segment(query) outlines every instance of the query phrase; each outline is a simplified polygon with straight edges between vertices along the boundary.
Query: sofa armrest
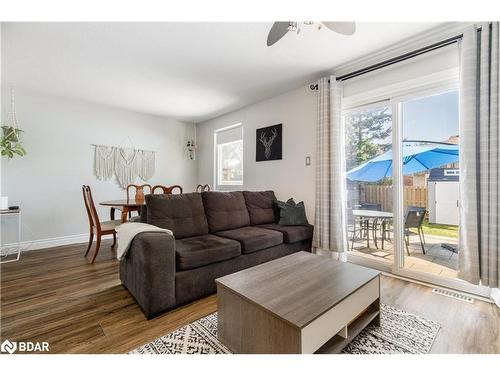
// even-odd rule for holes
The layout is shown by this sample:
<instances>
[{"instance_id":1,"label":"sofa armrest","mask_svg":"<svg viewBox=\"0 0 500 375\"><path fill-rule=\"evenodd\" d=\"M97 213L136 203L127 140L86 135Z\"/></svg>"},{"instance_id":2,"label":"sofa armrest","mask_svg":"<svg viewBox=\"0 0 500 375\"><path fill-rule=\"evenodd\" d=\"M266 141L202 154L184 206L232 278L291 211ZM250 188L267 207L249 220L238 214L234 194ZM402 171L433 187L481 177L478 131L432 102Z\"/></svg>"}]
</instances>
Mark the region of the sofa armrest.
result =
<instances>
[{"instance_id":1,"label":"sofa armrest","mask_svg":"<svg viewBox=\"0 0 500 375\"><path fill-rule=\"evenodd\" d=\"M134 297L142 309L146 317L149 319L167 310L175 305L175 237L169 234L160 232L139 233L134 239L126 256L120 262L120 278L122 283Z\"/></svg>"}]
</instances>

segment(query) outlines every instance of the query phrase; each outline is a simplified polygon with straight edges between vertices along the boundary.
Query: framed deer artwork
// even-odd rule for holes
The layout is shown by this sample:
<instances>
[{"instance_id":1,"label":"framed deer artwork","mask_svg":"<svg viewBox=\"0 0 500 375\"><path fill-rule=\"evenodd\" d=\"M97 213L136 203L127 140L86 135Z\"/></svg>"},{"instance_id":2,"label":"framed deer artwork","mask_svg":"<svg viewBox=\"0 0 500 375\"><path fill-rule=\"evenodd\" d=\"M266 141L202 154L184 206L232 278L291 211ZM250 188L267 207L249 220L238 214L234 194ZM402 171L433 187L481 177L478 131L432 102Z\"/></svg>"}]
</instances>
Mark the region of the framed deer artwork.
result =
<instances>
[{"instance_id":1,"label":"framed deer artwork","mask_svg":"<svg viewBox=\"0 0 500 375\"><path fill-rule=\"evenodd\" d=\"M282 124L275 125L257 129L256 132L256 161L282 160Z\"/></svg>"}]
</instances>

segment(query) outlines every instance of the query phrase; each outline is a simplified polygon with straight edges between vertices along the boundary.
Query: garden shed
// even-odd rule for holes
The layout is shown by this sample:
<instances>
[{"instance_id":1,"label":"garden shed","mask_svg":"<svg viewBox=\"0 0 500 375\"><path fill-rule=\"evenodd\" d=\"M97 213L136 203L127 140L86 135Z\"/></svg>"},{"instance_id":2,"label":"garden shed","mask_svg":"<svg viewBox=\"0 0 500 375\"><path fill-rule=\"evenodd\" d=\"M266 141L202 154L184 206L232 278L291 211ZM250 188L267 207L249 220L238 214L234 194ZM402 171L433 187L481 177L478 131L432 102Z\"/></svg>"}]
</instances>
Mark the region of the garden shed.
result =
<instances>
[{"instance_id":1,"label":"garden shed","mask_svg":"<svg viewBox=\"0 0 500 375\"><path fill-rule=\"evenodd\" d=\"M427 183L428 189L428 199L429 223L452 225L459 225L459 169L453 168L435 168L431 170Z\"/></svg>"}]
</instances>

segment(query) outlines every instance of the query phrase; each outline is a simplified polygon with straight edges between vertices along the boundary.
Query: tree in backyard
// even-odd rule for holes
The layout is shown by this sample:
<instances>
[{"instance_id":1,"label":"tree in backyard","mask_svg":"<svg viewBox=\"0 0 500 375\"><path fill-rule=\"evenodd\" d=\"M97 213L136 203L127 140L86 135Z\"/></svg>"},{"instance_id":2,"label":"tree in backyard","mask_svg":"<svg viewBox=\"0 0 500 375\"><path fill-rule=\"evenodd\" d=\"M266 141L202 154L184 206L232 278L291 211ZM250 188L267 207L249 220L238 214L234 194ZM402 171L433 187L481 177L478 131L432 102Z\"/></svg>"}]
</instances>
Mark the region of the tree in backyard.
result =
<instances>
[{"instance_id":1,"label":"tree in backyard","mask_svg":"<svg viewBox=\"0 0 500 375\"><path fill-rule=\"evenodd\" d=\"M372 109L348 114L345 118L346 134L346 164L348 170L361 164L390 149L391 145L391 125L392 117L390 108L386 108L374 110Z\"/></svg>"}]
</instances>

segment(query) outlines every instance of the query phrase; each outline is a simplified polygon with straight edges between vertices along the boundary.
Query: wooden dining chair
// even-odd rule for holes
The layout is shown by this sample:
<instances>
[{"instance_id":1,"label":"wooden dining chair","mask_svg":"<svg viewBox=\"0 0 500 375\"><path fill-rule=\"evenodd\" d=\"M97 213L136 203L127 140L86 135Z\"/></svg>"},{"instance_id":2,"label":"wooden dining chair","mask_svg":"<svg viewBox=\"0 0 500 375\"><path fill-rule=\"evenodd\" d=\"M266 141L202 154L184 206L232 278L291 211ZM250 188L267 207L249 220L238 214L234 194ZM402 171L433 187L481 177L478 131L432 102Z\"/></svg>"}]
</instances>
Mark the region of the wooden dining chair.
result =
<instances>
[{"instance_id":1,"label":"wooden dining chair","mask_svg":"<svg viewBox=\"0 0 500 375\"><path fill-rule=\"evenodd\" d=\"M101 222L99 219L93 200L90 186L84 184L82 187L83 196L89 222L89 231L90 235L87 249L84 255L86 257L89 252L93 242L94 236L95 234L97 236L96 241L96 246L94 254L91 260L93 264L100 249L101 239L103 235L113 235L113 243L110 248L114 248L116 244L116 232L115 228L121 223L120 220L105 221Z\"/></svg>"},{"instance_id":2,"label":"wooden dining chair","mask_svg":"<svg viewBox=\"0 0 500 375\"><path fill-rule=\"evenodd\" d=\"M127 201L130 200L130 191L135 188L135 193L134 198L136 202L140 203L144 202L145 196L145 190L147 190L146 193L151 195L152 191L152 187L150 184L146 184L140 185L131 184L127 186Z\"/></svg>"},{"instance_id":3,"label":"wooden dining chair","mask_svg":"<svg viewBox=\"0 0 500 375\"><path fill-rule=\"evenodd\" d=\"M183 193L183 189L181 186L177 185L167 186L159 185L155 185L152 189L152 193L155 194L157 193L155 192L161 190L163 194L173 194L173 190L177 189L179 192L177 193L181 194Z\"/></svg>"},{"instance_id":4,"label":"wooden dining chair","mask_svg":"<svg viewBox=\"0 0 500 375\"><path fill-rule=\"evenodd\" d=\"M129 201L131 197L131 190L135 188L135 193L134 198L135 202L140 203L144 203L145 199L145 193L150 194L152 193L152 186L149 184L145 184L141 185L129 184L126 189L127 193L127 201ZM131 214L133 210L134 211L140 212L140 208L136 209L130 209L129 214L129 218L131 218Z\"/></svg>"},{"instance_id":5,"label":"wooden dining chair","mask_svg":"<svg viewBox=\"0 0 500 375\"><path fill-rule=\"evenodd\" d=\"M203 184L198 184L196 190L196 192L200 192L211 191L211 188L209 184L201 185Z\"/></svg>"}]
</instances>

